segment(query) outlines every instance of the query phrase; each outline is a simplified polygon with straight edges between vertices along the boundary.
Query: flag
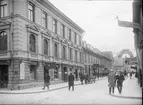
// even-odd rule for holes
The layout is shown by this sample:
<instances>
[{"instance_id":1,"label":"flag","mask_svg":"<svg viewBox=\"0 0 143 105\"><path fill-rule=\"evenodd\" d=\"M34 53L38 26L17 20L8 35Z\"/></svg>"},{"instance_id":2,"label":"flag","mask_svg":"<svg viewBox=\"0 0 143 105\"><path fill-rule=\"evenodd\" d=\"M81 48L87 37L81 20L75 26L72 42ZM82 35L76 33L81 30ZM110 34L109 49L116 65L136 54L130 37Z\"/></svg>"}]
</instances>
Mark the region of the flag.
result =
<instances>
[{"instance_id":1,"label":"flag","mask_svg":"<svg viewBox=\"0 0 143 105\"><path fill-rule=\"evenodd\" d=\"M118 19L118 26L131 28L137 28L142 31L142 29L141 25L140 25L137 23L125 21L122 21Z\"/></svg>"}]
</instances>

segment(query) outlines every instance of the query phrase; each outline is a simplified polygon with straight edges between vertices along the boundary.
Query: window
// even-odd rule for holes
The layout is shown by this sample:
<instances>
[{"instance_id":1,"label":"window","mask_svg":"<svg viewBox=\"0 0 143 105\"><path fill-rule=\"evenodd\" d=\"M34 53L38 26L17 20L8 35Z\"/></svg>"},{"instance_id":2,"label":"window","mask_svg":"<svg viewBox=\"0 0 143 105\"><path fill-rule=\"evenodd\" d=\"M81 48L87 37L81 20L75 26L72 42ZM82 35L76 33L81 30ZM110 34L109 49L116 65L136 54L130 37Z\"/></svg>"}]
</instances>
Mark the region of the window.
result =
<instances>
[{"instance_id":1,"label":"window","mask_svg":"<svg viewBox=\"0 0 143 105\"><path fill-rule=\"evenodd\" d=\"M65 27L62 23L61 26L61 34L65 39Z\"/></svg>"},{"instance_id":2,"label":"window","mask_svg":"<svg viewBox=\"0 0 143 105\"><path fill-rule=\"evenodd\" d=\"M80 62L82 62L82 53L80 51Z\"/></svg>"},{"instance_id":3,"label":"window","mask_svg":"<svg viewBox=\"0 0 143 105\"><path fill-rule=\"evenodd\" d=\"M48 55L48 42L45 38L44 40L44 54L47 55Z\"/></svg>"},{"instance_id":4,"label":"window","mask_svg":"<svg viewBox=\"0 0 143 105\"><path fill-rule=\"evenodd\" d=\"M7 50L7 35L5 31L1 31L3 32L0 32L0 51L4 51Z\"/></svg>"},{"instance_id":5,"label":"window","mask_svg":"<svg viewBox=\"0 0 143 105\"><path fill-rule=\"evenodd\" d=\"M58 57L58 44L56 43L54 44L55 52L55 57Z\"/></svg>"},{"instance_id":6,"label":"window","mask_svg":"<svg viewBox=\"0 0 143 105\"><path fill-rule=\"evenodd\" d=\"M53 19L53 25L52 29L53 27L53 32L57 34L57 20L55 19Z\"/></svg>"},{"instance_id":7,"label":"window","mask_svg":"<svg viewBox=\"0 0 143 105\"><path fill-rule=\"evenodd\" d=\"M36 80L36 69L37 69L36 65L30 65L30 80Z\"/></svg>"},{"instance_id":8,"label":"window","mask_svg":"<svg viewBox=\"0 0 143 105\"><path fill-rule=\"evenodd\" d=\"M67 47L63 46L63 59L66 59L66 48Z\"/></svg>"},{"instance_id":9,"label":"window","mask_svg":"<svg viewBox=\"0 0 143 105\"><path fill-rule=\"evenodd\" d=\"M59 78L58 71L58 67L56 67L54 71L54 79L58 79Z\"/></svg>"},{"instance_id":10,"label":"window","mask_svg":"<svg viewBox=\"0 0 143 105\"><path fill-rule=\"evenodd\" d=\"M71 40L71 29L68 29L68 34L70 42Z\"/></svg>"},{"instance_id":11,"label":"window","mask_svg":"<svg viewBox=\"0 0 143 105\"><path fill-rule=\"evenodd\" d=\"M79 36L79 45L81 45L81 36Z\"/></svg>"},{"instance_id":12,"label":"window","mask_svg":"<svg viewBox=\"0 0 143 105\"><path fill-rule=\"evenodd\" d=\"M34 3L33 5L30 1L29 4L28 8L29 8L28 12L28 16L29 20L34 22Z\"/></svg>"},{"instance_id":13,"label":"window","mask_svg":"<svg viewBox=\"0 0 143 105\"><path fill-rule=\"evenodd\" d=\"M43 12L42 17L42 26L46 28L47 28L47 13L45 12Z\"/></svg>"},{"instance_id":14,"label":"window","mask_svg":"<svg viewBox=\"0 0 143 105\"><path fill-rule=\"evenodd\" d=\"M31 34L30 37L30 51L36 53L36 40L35 35Z\"/></svg>"},{"instance_id":15,"label":"window","mask_svg":"<svg viewBox=\"0 0 143 105\"><path fill-rule=\"evenodd\" d=\"M4 17L7 16L7 1L5 0L0 0L0 17Z\"/></svg>"},{"instance_id":16,"label":"window","mask_svg":"<svg viewBox=\"0 0 143 105\"><path fill-rule=\"evenodd\" d=\"M77 51L75 49L75 61L77 61Z\"/></svg>"},{"instance_id":17,"label":"window","mask_svg":"<svg viewBox=\"0 0 143 105\"><path fill-rule=\"evenodd\" d=\"M77 34L75 33L74 32L75 36L75 44L77 44Z\"/></svg>"},{"instance_id":18,"label":"window","mask_svg":"<svg viewBox=\"0 0 143 105\"><path fill-rule=\"evenodd\" d=\"M69 48L69 60L73 61L72 60L72 48Z\"/></svg>"}]
</instances>

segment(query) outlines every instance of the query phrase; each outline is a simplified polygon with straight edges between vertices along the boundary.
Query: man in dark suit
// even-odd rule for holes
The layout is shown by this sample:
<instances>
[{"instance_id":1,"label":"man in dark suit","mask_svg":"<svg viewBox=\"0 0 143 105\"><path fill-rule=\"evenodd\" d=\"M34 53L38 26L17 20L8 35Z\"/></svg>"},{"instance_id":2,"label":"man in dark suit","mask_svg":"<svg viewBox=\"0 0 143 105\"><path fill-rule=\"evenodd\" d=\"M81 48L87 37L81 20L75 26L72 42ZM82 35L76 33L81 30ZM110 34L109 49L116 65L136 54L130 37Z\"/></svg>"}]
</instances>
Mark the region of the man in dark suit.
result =
<instances>
[{"instance_id":1,"label":"man in dark suit","mask_svg":"<svg viewBox=\"0 0 143 105\"><path fill-rule=\"evenodd\" d=\"M46 86L48 90L49 89L50 81L50 77L48 73L46 73L44 77L44 85L43 90L44 90Z\"/></svg>"},{"instance_id":2,"label":"man in dark suit","mask_svg":"<svg viewBox=\"0 0 143 105\"><path fill-rule=\"evenodd\" d=\"M71 87L72 85L72 89L74 92L74 77L71 72L69 76L68 75L68 79L69 91Z\"/></svg>"}]
</instances>

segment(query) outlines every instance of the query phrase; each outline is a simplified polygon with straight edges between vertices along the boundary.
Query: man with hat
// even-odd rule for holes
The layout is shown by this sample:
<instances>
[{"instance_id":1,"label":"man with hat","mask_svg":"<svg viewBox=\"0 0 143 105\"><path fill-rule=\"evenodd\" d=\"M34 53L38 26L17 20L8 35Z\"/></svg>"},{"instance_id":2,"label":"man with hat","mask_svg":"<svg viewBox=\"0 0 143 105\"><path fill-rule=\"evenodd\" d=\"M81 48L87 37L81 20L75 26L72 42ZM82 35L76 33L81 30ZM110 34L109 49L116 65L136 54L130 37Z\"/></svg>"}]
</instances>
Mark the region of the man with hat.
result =
<instances>
[{"instance_id":1,"label":"man with hat","mask_svg":"<svg viewBox=\"0 0 143 105\"><path fill-rule=\"evenodd\" d=\"M116 75L117 87L119 92L121 95L122 90L122 86L123 82L125 79L123 74L120 70L117 76Z\"/></svg>"},{"instance_id":2,"label":"man with hat","mask_svg":"<svg viewBox=\"0 0 143 105\"><path fill-rule=\"evenodd\" d=\"M111 89L113 94L114 94L114 89L116 82L116 77L115 72L111 69L109 74L108 77L108 81L109 85L108 83L109 89L109 94L111 94Z\"/></svg>"}]
</instances>

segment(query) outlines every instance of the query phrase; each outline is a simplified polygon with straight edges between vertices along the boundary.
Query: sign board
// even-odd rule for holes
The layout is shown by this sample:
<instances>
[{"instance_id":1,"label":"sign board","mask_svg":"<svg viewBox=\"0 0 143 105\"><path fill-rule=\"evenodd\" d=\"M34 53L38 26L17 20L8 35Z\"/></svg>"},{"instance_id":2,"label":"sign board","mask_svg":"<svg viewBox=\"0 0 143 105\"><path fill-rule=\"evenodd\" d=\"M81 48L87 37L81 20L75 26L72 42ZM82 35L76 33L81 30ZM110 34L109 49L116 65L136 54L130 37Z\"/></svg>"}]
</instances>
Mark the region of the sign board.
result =
<instances>
[{"instance_id":1,"label":"sign board","mask_svg":"<svg viewBox=\"0 0 143 105\"><path fill-rule=\"evenodd\" d=\"M20 79L25 79L25 63L21 63L20 66Z\"/></svg>"}]
</instances>

